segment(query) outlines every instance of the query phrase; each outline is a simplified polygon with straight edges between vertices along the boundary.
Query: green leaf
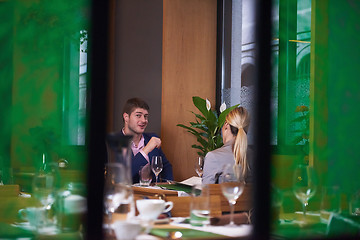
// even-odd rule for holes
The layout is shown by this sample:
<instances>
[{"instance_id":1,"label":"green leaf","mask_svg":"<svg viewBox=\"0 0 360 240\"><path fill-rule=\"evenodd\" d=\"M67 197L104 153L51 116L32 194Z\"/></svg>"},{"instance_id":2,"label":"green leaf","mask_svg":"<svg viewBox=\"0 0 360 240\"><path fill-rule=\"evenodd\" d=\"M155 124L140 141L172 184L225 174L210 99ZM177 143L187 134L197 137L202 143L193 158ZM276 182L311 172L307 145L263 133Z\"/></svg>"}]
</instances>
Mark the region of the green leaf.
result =
<instances>
[{"instance_id":1,"label":"green leaf","mask_svg":"<svg viewBox=\"0 0 360 240\"><path fill-rule=\"evenodd\" d=\"M195 144L190 147L197 149L204 151L203 150L205 149L203 147Z\"/></svg>"},{"instance_id":2,"label":"green leaf","mask_svg":"<svg viewBox=\"0 0 360 240\"><path fill-rule=\"evenodd\" d=\"M194 129L190 127L186 126L182 124L177 124L177 126L181 127L186 129L191 133L199 135L201 133L198 132Z\"/></svg>"},{"instance_id":3,"label":"green leaf","mask_svg":"<svg viewBox=\"0 0 360 240\"><path fill-rule=\"evenodd\" d=\"M192 111L191 111L196 117L203 121L207 119L203 116Z\"/></svg>"},{"instance_id":4,"label":"green leaf","mask_svg":"<svg viewBox=\"0 0 360 240\"><path fill-rule=\"evenodd\" d=\"M204 148L207 148L209 143L204 139L200 137L198 137L197 140Z\"/></svg>"},{"instance_id":5,"label":"green leaf","mask_svg":"<svg viewBox=\"0 0 360 240\"><path fill-rule=\"evenodd\" d=\"M207 121L206 123L208 124L206 124L209 128L210 131L214 132L217 126L218 126L218 122L217 113L215 111L211 111L210 113L209 111L209 116Z\"/></svg>"},{"instance_id":6,"label":"green leaf","mask_svg":"<svg viewBox=\"0 0 360 240\"><path fill-rule=\"evenodd\" d=\"M294 130L291 132L298 133L302 133L306 132L307 129L300 129L298 130Z\"/></svg>"},{"instance_id":7,"label":"green leaf","mask_svg":"<svg viewBox=\"0 0 360 240\"><path fill-rule=\"evenodd\" d=\"M207 129L205 125L201 123L194 123L192 122L190 123L192 128L196 128L200 129L205 130Z\"/></svg>"},{"instance_id":8,"label":"green leaf","mask_svg":"<svg viewBox=\"0 0 360 240\"><path fill-rule=\"evenodd\" d=\"M227 114L234 109L236 108L241 104L237 104L235 105L230 107L226 109L219 115L218 126L221 128L223 125L225 121Z\"/></svg>"},{"instance_id":9,"label":"green leaf","mask_svg":"<svg viewBox=\"0 0 360 240\"><path fill-rule=\"evenodd\" d=\"M209 112L206 107L206 100L201 98L197 96L194 96L193 98L193 102L194 104L203 115L207 118Z\"/></svg>"},{"instance_id":10,"label":"green leaf","mask_svg":"<svg viewBox=\"0 0 360 240\"><path fill-rule=\"evenodd\" d=\"M207 139L209 138L209 134L206 132L201 132L199 135Z\"/></svg>"},{"instance_id":11,"label":"green leaf","mask_svg":"<svg viewBox=\"0 0 360 240\"><path fill-rule=\"evenodd\" d=\"M216 141L215 141L217 146L219 147L223 145L222 137L219 135L217 136L216 137Z\"/></svg>"},{"instance_id":12,"label":"green leaf","mask_svg":"<svg viewBox=\"0 0 360 240\"><path fill-rule=\"evenodd\" d=\"M196 132L187 131L196 137L199 137L200 134Z\"/></svg>"},{"instance_id":13,"label":"green leaf","mask_svg":"<svg viewBox=\"0 0 360 240\"><path fill-rule=\"evenodd\" d=\"M205 157L206 153L204 152L197 152L199 156L201 156Z\"/></svg>"},{"instance_id":14,"label":"green leaf","mask_svg":"<svg viewBox=\"0 0 360 240\"><path fill-rule=\"evenodd\" d=\"M300 143L305 139L301 136L297 136L293 139L292 143L294 144L298 144Z\"/></svg>"},{"instance_id":15,"label":"green leaf","mask_svg":"<svg viewBox=\"0 0 360 240\"><path fill-rule=\"evenodd\" d=\"M307 118L304 114L304 116L301 116L297 117L290 122L304 122L302 121L307 120Z\"/></svg>"}]
</instances>

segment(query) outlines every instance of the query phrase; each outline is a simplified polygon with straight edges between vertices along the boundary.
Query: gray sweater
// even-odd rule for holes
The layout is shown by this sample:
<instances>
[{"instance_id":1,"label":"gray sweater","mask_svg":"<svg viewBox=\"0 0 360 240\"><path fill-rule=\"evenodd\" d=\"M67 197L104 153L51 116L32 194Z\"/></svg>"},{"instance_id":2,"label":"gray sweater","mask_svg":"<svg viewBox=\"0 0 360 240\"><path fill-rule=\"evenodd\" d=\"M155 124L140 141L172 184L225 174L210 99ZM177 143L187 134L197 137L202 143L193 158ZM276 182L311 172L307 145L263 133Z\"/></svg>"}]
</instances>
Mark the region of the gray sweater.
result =
<instances>
[{"instance_id":1,"label":"gray sweater","mask_svg":"<svg viewBox=\"0 0 360 240\"><path fill-rule=\"evenodd\" d=\"M215 176L223 171L223 166L227 164L235 164L234 156L232 150L232 146L233 142L231 141L219 148L207 153L204 160L204 166L202 180L202 184L214 184L216 179ZM247 158L249 162L250 167L250 171L248 171L246 178L246 182L252 182L253 179L251 171L252 167L252 150L248 147L247 154Z\"/></svg>"}]
</instances>

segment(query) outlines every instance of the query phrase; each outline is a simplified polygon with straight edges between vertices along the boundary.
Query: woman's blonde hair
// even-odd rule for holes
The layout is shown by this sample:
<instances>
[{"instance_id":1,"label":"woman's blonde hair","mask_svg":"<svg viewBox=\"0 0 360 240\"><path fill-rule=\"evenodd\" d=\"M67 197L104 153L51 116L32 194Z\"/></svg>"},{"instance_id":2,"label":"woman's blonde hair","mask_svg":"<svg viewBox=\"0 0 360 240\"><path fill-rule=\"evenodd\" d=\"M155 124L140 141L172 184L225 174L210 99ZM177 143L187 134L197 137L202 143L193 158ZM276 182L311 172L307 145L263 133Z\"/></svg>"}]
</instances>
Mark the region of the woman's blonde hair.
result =
<instances>
[{"instance_id":1,"label":"woman's blonde hair","mask_svg":"<svg viewBox=\"0 0 360 240\"><path fill-rule=\"evenodd\" d=\"M249 169L249 165L247 159L247 149L248 145L247 136L247 132L250 121L249 115L246 109L242 107L238 107L229 112L226 117L226 121L230 126L231 132L236 138L233 147L233 151L236 164L240 165L242 168L242 173L245 177Z\"/></svg>"}]
</instances>

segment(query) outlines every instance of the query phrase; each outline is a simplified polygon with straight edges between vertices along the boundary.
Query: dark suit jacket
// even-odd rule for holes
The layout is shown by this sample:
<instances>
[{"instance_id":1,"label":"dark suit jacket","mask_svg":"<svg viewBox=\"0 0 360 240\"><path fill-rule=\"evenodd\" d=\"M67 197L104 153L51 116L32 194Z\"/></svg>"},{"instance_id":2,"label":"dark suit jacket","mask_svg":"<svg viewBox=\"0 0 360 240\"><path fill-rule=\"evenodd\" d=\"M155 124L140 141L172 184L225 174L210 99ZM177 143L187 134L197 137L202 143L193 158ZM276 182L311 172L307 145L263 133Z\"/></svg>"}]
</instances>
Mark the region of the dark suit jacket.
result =
<instances>
[{"instance_id":1,"label":"dark suit jacket","mask_svg":"<svg viewBox=\"0 0 360 240\"><path fill-rule=\"evenodd\" d=\"M163 169L159 176L158 180L160 181L173 180L173 176L172 165L167 159L161 148L156 148L148 154L150 163L151 163L152 157L153 156L162 156L163 165ZM132 155L131 164L132 168L131 170L133 183L138 183L139 181L139 171L141 167L146 165L148 162L140 152L135 155L133 153ZM144 139L144 144L147 145L147 144L153 136L157 137L157 135L153 133L143 133ZM155 176L153 173L153 180L151 181L155 182ZM123 135L121 130L120 134Z\"/></svg>"}]
</instances>

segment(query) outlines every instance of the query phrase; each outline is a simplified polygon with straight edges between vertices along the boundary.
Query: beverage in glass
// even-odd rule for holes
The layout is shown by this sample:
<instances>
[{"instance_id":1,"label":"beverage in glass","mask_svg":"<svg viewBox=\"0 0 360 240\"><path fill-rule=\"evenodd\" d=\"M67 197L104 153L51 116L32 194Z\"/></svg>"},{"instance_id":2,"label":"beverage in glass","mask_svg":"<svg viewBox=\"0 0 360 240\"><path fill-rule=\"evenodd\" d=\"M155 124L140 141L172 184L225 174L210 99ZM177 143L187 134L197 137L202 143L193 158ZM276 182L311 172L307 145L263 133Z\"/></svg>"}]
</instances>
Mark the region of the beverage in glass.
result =
<instances>
[{"instance_id":1,"label":"beverage in glass","mask_svg":"<svg viewBox=\"0 0 360 240\"><path fill-rule=\"evenodd\" d=\"M209 189L208 185L202 184L204 185L196 185L192 187L191 197L190 212L190 224L194 226L205 226L210 224L210 200Z\"/></svg>"},{"instance_id":2,"label":"beverage in glass","mask_svg":"<svg viewBox=\"0 0 360 240\"><path fill-rule=\"evenodd\" d=\"M158 176L163 169L162 157L160 156L154 156L152 157L151 168L156 177L156 185L158 182Z\"/></svg>"},{"instance_id":3,"label":"beverage in glass","mask_svg":"<svg viewBox=\"0 0 360 240\"><path fill-rule=\"evenodd\" d=\"M234 209L236 202L239 197L243 192L245 186L245 182L244 178L240 172L240 166L236 164L226 164L223 168L223 173L220 177L219 180L221 187L222 192L225 197L229 201L230 209L230 222L228 226L232 227L236 226L233 219Z\"/></svg>"}]
</instances>

